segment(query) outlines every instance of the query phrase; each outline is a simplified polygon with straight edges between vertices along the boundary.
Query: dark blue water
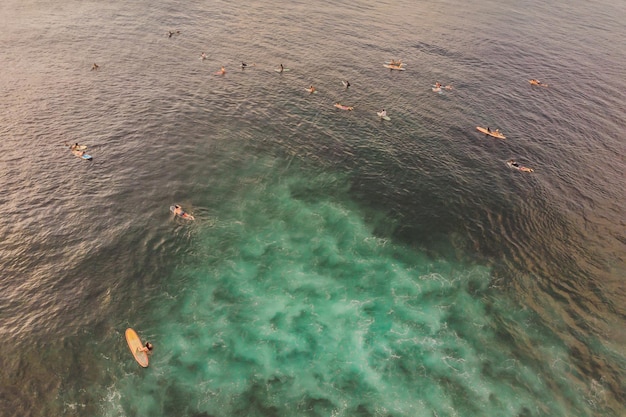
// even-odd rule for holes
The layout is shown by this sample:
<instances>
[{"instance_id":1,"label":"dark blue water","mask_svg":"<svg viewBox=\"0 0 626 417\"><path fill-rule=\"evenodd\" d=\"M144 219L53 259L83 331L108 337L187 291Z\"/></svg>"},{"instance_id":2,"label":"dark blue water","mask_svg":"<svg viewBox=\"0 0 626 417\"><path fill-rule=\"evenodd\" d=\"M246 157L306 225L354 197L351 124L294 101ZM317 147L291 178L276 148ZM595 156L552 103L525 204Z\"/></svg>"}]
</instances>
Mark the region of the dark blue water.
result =
<instances>
[{"instance_id":1,"label":"dark blue water","mask_svg":"<svg viewBox=\"0 0 626 417\"><path fill-rule=\"evenodd\" d=\"M376 2L108 2L7 1L0 6L1 43L0 178L0 416L620 416L625 415L626 335L624 300L626 229L623 123L626 113L625 5L618 2ZM155 345L149 369L139 368L123 338L128 326ZM94 161L76 159L65 143L85 144ZM192 222L172 217L168 207L177 202L197 218ZM508 138L501 141L478 133L475 126L499 128ZM407 71L390 71L382 66L389 59L402 59ZM528 174L507 167L510 158L535 169ZM431 89L436 81L453 87L438 94ZM375 113L384 107L392 120L382 122ZM336 102L355 107L351 112L335 109ZM549 87L530 86L533 77ZM291 71L277 74L280 63ZM212 75L224 65L224 76Z\"/></svg>"}]
</instances>

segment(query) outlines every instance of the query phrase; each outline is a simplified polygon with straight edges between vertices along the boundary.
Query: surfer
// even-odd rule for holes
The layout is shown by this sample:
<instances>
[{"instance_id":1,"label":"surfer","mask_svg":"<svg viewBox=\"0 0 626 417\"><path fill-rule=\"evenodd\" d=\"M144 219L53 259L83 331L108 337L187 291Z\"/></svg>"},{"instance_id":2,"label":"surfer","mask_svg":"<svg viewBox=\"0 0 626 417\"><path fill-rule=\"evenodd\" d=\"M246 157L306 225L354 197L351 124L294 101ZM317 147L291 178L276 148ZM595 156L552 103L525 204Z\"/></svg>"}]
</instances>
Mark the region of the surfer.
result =
<instances>
[{"instance_id":1,"label":"surfer","mask_svg":"<svg viewBox=\"0 0 626 417\"><path fill-rule=\"evenodd\" d=\"M379 114L380 117L382 118L386 116L387 116L385 108L384 110L383 108Z\"/></svg>"},{"instance_id":2,"label":"surfer","mask_svg":"<svg viewBox=\"0 0 626 417\"><path fill-rule=\"evenodd\" d=\"M75 156L79 157L83 157L86 153L86 151L75 148L74 147L71 151Z\"/></svg>"},{"instance_id":3,"label":"surfer","mask_svg":"<svg viewBox=\"0 0 626 417\"><path fill-rule=\"evenodd\" d=\"M278 72L282 73L284 71L284 67L282 63L280 64L280 68Z\"/></svg>"},{"instance_id":4,"label":"surfer","mask_svg":"<svg viewBox=\"0 0 626 417\"><path fill-rule=\"evenodd\" d=\"M529 167L522 166L517 162L514 160L512 159L506 162L510 166L523 172L533 172L535 171L531 168L527 168Z\"/></svg>"},{"instance_id":5,"label":"surfer","mask_svg":"<svg viewBox=\"0 0 626 417\"><path fill-rule=\"evenodd\" d=\"M244 69L247 67L247 64L244 62L241 63L241 68Z\"/></svg>"},{"instance_id":6,"label":"surfer","mask_svg":"<svg viewBox=\"0 0 626 417\"><path fill-rule=\"evenodd\" d=\"M138 347L137 350L139 352L146 352L147 354L151 354L153 349L153 347L152 343L148 341L145 345L144 347Z\"/></svg>"},{"instance_id":7,"label":"surfer","mask_svg":"<svg viewBox=\"0 0 626 417\"><path fill-rule=\"evenodd\" d=\"M348 89L350 86L349 80L348 82L347 79L344 83L346 89Z\"/></svg>"},{"instance_id":8,"label":"surfer","mask_svg":"<svg viewBox=\"0 0 626 417\"><path fill-rule=\"evenodd\" d=\"M491 131L490 127L487 127L487 130L490 134L491 132Z\"/></svg>"},{"instance_id":9,"label":"surfer","mask_svg":"<svg viewBox=\"0 0 626 417\"><path fill-rule=\"evenodd\" d=\"M220 70L220 72L219 70L216 74L220 75L224 75L226 72L225 68L223 65Z\"/></svg>"},{"instance_id":10,"label":"surfer","mask_svg":"<svg viewBox=\"0 0 626 417\"><path fill-rule=\"evenodd\" d=\"M93 65L91 69L92 70L97 70L99 69L99 65L98 65L95 63L93 63Z\"/></svg>"},{"instance_id":11,"label":"surfer","mask_svg":"<svg viewBox=\"0 0 626 417\"><path fill-rule=\"evenodd\" d=\"M315 92L316 91L315 87L311 85L309 89L307 89L311 94Z\"/></svg>"},{"instance_id":12,"label":"surfer","mask_svg":"<svg viewBox=\"0 0 626 417\"><path fill-rule=\"evenodd\" d=\"M200 58L201 56L201 60L206 60L207 58L207 57L206 53L202 52Z\"/></svg>"},{"instance_id":13,"label":"surfer","mask_svg":"<svg viewBox=\"0 0 626 417\"><path fill-rule=\"evenodd\" d=\"M182 216L184 212L183 211L181 206L177 204L175 207L174 214L180 216Z\"/></svg>"},{"instance_id":14,"label":"surfer","mask_svg":"<svg viewBox=\"0 0 626 417\"><path fill-rule=\"evenodd\" d=\"M353 110L353 107L351 106L346 106L339 103L335 103L334 105L335 107L343 110L347 110L349 111Z\"/></svg>"}]
</instances>

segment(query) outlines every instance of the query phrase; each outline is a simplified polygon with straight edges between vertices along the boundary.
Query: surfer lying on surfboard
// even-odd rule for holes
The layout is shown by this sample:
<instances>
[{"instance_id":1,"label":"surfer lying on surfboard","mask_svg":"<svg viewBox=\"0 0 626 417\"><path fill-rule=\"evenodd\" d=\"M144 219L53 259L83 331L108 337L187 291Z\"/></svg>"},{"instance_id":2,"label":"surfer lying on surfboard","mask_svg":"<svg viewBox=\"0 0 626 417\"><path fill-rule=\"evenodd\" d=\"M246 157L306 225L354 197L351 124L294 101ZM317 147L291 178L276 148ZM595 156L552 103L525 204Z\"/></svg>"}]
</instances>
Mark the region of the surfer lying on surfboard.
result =
<instances>
[{"instance_id":1,"label":"surfer lying on surfboard","mask_svg":"<svg viewBox=\"0 0 626 417\"><path fill-rule=\"evenodd\" d=\"M433 91L437 91L442 89L443 88L447 90L451 90L453 89L452 85L448 85L444 86L444 85L438 82L436 82L433 88Z\"/></svg>"},{"instance_id":2,"label":"surfer lying on surfboard","mask_svg":"<svg viewBox=\"0 0 626 417\"><path fill-rule=\"evenodd\" d=\"M170 207L170 209L174 214L175 215L184 219L193 220L195 220L194 216L184 211L180 205L176 204L176 205Z\"/></svg>"},{"instance_id":3,"label":"surfer lying on surfboard","mask_svg":"<svg viewBox=\"0 0 626 417\"><path fill-rule=\"evenodd\" d=\"M508 161L507 160L507 165L512 168L524 172L532 172L535 171L531 168L520 165L519 163L512 159Z\"/></svg>"},{"instance_id":4,"label":"surfer lying on surfboard","mask_svg":"<svg viewBox=\"0 0 626 417\"><path fill-rule=\"evenodd\" d=\"M477 130L487 135L500 139L506 139L506 136L503 135L499 130L500 129L492 130L491 131L490 127L482 128L484 127L476 126Z\"/></svg>"},{"instance_id":5,"label":"surfer lying on surfboard","mask_svg":"<svg viewBox=\"0 0 626 417\"><path fill-rule=\"evenodd\" d=\"M335 103L334 105L335 107L343 110L347 110L349 111L353 110L353 107L351 106L345 106L339 103Z\"/></svg>"}]
</instances>

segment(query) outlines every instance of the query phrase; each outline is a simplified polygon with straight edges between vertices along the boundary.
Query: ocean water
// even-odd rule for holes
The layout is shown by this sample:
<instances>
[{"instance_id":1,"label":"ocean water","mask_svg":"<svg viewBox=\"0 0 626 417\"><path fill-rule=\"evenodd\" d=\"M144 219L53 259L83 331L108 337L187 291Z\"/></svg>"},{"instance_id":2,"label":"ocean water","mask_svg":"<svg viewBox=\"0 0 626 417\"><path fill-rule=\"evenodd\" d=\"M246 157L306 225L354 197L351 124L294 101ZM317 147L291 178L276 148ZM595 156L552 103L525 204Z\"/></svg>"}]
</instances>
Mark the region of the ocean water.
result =
<instances>
[{"instance_id":1,"label":"ocean water","mask_svg":"<svg viewBox=\"0 0 626 417\"><path fill-rule=\"evenodd\" d=\"M622 416L626 414L626 209L624 122L626 115L626 5L613 0L557 2L435 1L330 2L264 1L111 2L8 0L0 5L3 105L0 109L0 416L395 416ZM155 345L149 368L139 368L123 339L128 326ZM94 161L81 161L68 151L66 143L85 143ZM177 202L197 218L192 222L172 217L168 207ZM499 128L508 136L504 142L477 133L476 126ZM534 169L533 174L510 170L505 161L513 158ZM389 71L382 66L388 59L403 59L407 71ZM437 95L431 88L436 80L454 87ZM392 121L382 123L375 113L385 107ZM546 89L529 85L531 77L549 84ZM332 107L336 102L355 107L350 113ZM274 72L281 63L291 71ZM224 65L226 75L213 75ZM304 91L313 84L318 94Z\"/></svg>"}]
</instances>

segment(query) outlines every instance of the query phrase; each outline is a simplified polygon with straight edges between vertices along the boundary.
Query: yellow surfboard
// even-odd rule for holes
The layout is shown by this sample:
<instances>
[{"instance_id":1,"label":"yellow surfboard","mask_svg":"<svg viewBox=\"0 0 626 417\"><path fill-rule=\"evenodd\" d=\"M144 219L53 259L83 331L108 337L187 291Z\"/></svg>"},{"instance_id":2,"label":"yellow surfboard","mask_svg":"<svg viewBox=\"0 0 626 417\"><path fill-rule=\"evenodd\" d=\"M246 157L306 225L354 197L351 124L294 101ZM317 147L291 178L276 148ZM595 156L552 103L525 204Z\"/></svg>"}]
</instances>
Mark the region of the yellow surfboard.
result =
<instances>
[{"instance_id":1,"label":"yellow surfboard","mask_svg":"<svg viewBox=\"0 0 626 417\"><path fill-rule=\"evenodd\" d=\"M126 340L131 351L136 361L143 367L148 367L149 363L148 356L146 352L140 350L143 346L142 342L137 334L132 328L127 328L125 334Z\"/></svg>"}]
</instances>

